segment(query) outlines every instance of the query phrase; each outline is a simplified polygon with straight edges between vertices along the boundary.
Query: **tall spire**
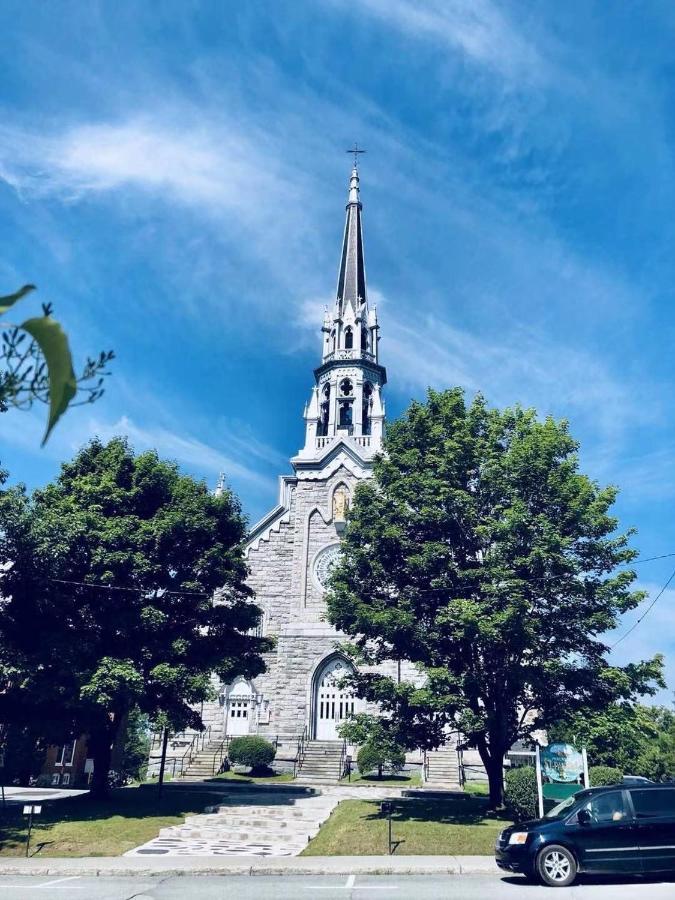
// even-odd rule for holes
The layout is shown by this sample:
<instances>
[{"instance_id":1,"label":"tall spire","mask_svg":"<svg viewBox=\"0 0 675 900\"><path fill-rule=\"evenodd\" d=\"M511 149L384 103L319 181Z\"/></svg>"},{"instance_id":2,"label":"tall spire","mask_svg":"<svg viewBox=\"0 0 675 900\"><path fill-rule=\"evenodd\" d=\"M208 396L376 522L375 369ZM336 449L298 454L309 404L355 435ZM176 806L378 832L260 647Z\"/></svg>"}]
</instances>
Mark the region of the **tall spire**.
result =
<instances>
[{"instance_id":1,"label":"tall spire","mask_svg":"<svg viewBox=\"0 0 675 900\"><path fill-rule=\"evenodd\" d=\"M355 315L361 306L367 302L361 214L362 206L359 196L359 178L357 166L353 166L350 179L346 218L337 288L336 302L338 315L344 315L349 304L352 308Z\"/></svg>"},{"instance_id":2,"label":"tall spire","mask_svg":"<svg viewBox=\"0 0 675 900\"><path fill-rule=\"evenodd\" d=\"M381 448L385 414L381 390L386 382L386 371L379 363L379 326L375 308L369 310L367 303L358 170L355 164L351 172L335 308L331 311L326 309L322 323L323 344L321 365L315 370L315 385L304 413L306 426L305 445L294 461L294 465L312 465L340 443L349 447L360 460L370 461ZM365 151L354 149L355 155Z\"/></svg>"}]
</instances>

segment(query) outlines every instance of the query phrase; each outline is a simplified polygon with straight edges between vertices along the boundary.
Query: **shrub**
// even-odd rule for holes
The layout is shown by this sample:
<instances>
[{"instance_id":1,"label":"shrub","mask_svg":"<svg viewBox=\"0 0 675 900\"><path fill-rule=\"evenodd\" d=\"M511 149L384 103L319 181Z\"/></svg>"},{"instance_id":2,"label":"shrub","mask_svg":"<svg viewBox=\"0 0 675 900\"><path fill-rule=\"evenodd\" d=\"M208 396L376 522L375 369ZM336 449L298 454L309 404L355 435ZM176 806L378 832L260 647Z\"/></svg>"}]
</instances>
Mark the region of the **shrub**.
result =
<instances>
[{"instance_id":1,"label":"shrub","mask_svg":"<svg viewBox=\"0 0 675 900\"><path fill-rule=\"evenodd\" d=\"M622 782L623 776L623 772L619 769L607 766L597 766L589 768L589 779L591 787L618 784Z\"/></svg>"},{"instance_id":2,"label":"shrub","mask_svg":"<svg viewBox=\"0 0 675 900\"><path fill-rule=\"evenodd\" d=\"M535 769L529 765L508 770L506 774L505 785L505 805L508 812L515 822L519 822L538 817L538 799L536 775Z\"/></svg>"},{"instance_id":3,"label":"shrub","mask_svg":"<svg viewBox=\"0 0 675 900\"><path fill-rule=\"evenodd\" d=\"M357 765L361 776L366 775L376 769L380 778L385 767L393 773L400 771L405 763L405 749L399 745L391 742L384 743L366 742L359 750L357 756Z\"/></svg>"},{"instance_id":4,"label":"shrub","mask_svg":"<svg viewBox=\"0 0 675 900\"><path fill-rule=\"evenodd\" d=\"M249 766L252 772L263 770L269 766L275 757L276 751L274 746L264 738L252 735L233 738L229 744L228 751L228 757L231 764Z\"/></svg>"}]
</instances>

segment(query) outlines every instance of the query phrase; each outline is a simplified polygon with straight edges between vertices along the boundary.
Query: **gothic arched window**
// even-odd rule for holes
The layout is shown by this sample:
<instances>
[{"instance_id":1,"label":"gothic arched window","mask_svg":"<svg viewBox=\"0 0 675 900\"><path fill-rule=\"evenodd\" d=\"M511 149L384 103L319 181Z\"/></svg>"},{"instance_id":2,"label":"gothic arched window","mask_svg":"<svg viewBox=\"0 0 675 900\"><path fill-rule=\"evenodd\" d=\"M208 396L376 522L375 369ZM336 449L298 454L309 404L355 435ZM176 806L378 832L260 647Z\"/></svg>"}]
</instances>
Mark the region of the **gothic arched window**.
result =
<instances>
[{"instance_id":1,"label":"gothic arched window","mask_svg":"<svg viewBox=\"0 0 675 900\"><path fill-rule=\"evenodd\" d=\"M373 389L371 382L365 382L363 386L362 420L362 432L365 436L371 434L371 418L370 414L371 406L371 400Z\"/></svg>"},{"instance_id":2,"label":"gothic arched window","mask_svg":"<svg viewBox=\"0 0 675 900\"><path fill-rule=\"evenodd\" d=\"M350 378L346 378L341 381L340 386L340 392L342 396L348 396L352 395L353 391L353 384Z\"/></svg>"},{"instance_id":3,"label":"gothic arched window","mask_svg":"<svg viewBox=\"0 0 675 900\"><path fill-rule=\"evenodd\" d=\"M339 405L339 428L346 430L351 433L353 420L352 407L353 400L340 400Z\"/></svg>"},{"instance_id":4,"label":"gothic arched window","mask_svg":"<svg viewBox=\"0 0 675 900\"><path fill-rule=\"evenodd\" d=\"M345 349L353 349L353 332L352 328L348 326L345 330Z\"/></svg>"},{"instance_id":5,"label":"gothic arched window","mask_svg":"<svg viewBox=\"0 0 675 900\"><path fill-rule=\"evenodd\" d=\"M330 384L326 383L322 390L322 401L320 407L320 414L317 432L317 436L326 436L328 433L329 413L330 405Z\"/></svg>"}]
</instances>

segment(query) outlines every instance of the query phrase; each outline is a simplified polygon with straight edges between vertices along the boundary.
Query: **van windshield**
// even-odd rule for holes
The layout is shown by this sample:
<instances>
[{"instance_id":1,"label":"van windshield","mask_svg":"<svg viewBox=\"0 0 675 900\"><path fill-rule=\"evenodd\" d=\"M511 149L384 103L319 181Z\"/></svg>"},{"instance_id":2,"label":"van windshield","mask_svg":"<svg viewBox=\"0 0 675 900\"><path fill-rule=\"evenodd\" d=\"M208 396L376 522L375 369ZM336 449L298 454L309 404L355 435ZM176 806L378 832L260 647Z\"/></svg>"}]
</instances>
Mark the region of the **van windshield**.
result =
<instances>
[{"instance_id":1,"label":"van windshield","mask_svg":"<svg viewBox=\"0 0 675 900\"><path fill-rule=\"evenodd\" d=\"M545 818L554 819L563 818L579 800L579 795L577 794L568 797L559 803L546 813L545 814Z\"/></svg>"}]
</instances>

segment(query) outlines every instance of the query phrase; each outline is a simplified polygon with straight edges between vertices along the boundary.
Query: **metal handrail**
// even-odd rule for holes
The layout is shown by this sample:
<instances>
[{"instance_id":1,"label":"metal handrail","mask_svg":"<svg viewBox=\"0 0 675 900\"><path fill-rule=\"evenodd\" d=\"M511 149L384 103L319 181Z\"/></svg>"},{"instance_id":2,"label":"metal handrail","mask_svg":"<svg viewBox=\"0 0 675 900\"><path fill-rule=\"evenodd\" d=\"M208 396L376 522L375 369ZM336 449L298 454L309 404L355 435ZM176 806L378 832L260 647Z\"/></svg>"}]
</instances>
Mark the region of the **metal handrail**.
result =
<instances>
[{"instance_id":1,"label":"metal handrail","mask_svg":"<svg viewBox=\"0 0 675 900\"><path fill-rule=\"evenodd\" d=\"M305 725L301 734L299 737L297 746L296 755L294 760L293 777L295 778L301 768L306 749L307 737L307 725Z\"/></svg>"},{"instance_id":2,"label":"metal handrail","mask_svg":"<svg viewBox=\"0 0 675 900\"><path fill-rule=\"evenodd\" d=\"M344 738L341 751L338 774L338 780L340 780L344 777L345 773L347 752L347 742Z\"/></svg>"},{"instance_id":3,"label":"metal handrail","mask_svg":"<svg viewBox=\"0 0 675 900\"><path fill-rule=\"evenodd\" d=\"M221 741L216 750L213 758L212 773L214 776L219 773L222 767L231 738L230 736L225 736L225 738Z\"/></svg>"}]
</instances>

